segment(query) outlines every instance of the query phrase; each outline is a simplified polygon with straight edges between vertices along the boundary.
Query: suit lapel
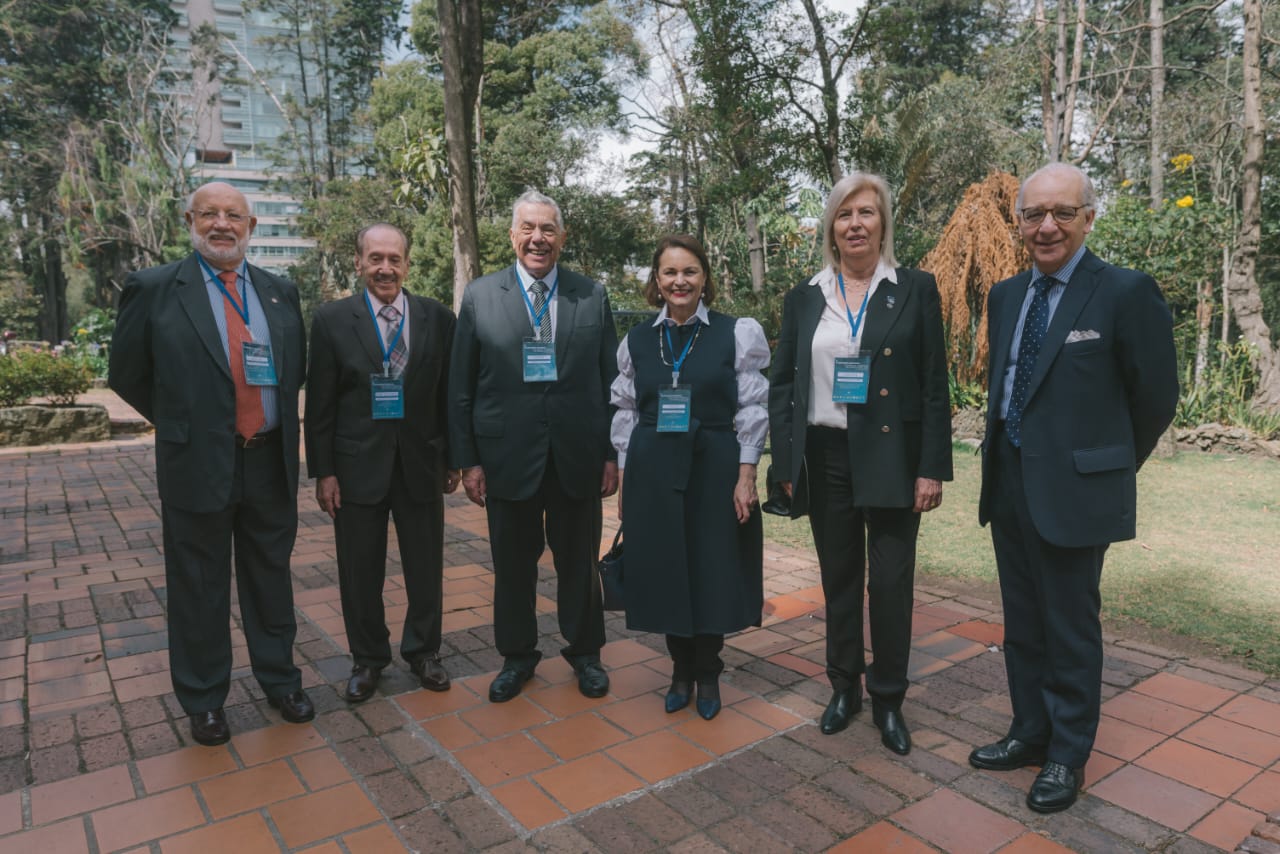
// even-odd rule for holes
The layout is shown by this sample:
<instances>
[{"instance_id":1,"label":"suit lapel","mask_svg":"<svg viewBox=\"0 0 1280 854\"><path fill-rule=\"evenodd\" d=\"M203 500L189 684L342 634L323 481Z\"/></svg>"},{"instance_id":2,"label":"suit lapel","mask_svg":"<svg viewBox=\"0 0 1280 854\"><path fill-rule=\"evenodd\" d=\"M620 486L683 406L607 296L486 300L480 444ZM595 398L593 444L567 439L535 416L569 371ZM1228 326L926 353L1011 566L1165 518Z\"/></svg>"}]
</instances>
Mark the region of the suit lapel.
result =
<instances>
[{"instance_id":1,"label":"suit lapel","mask_svg":"<svg viewBox=\"0 0 1280 854\"><path fill-rule=\"evenodd\" d=\"M1040 351L1037 355L1027 394L1028 401L1032 398L1054 362L1077 318L1094 293L1098 283L1096 272L1096 258L1087 252L1067 284L1050 322Z\"/></svg>"},{"instance_id":2,"label":"suit lapel","mask_svg":"<svg viewBox=\"0 0 1280 854\"><path fill-rule=\"evenodd\" d=\"M515 331L517 340L521 340L532 337L534 333L528 311L524 303L524 296L515 265L508 269L500 285L502 290L501 299L511 329Z\"/></svg>"},{"instance_id":3,"label":"suit lapel","mask_svg":"<svg viewBox=\"0 0 1280 854\"><path fill-rule=\"evenodd\" d=\"M1003 378L1008 366L1008 358L1013 336L1021 307L1025 299L1027 286L1030 280L1029 271L1011 280L1006 297L1002 305L995 306L999 313L999 317L987 319L996 322L994 339L996 348L992 361L992 375L989 379L990 387L1003 387Z\"/></svg>"},{"instance_id":4,"label":"suit lapel","mask_svg":"<svg viewBox=\"0 0 1280 854\"><path fill-rule=\"evenodd\" d=\"M179 299L202 343L215 363L228 379L232 379L228 360L210 303L202 269L193 253L179 270L177 278Z\"/></svg>"},{"instance_id":5,"label":"suit lapel","mask_svg":"<svg viewBox=\"0 0 1280 854\"><path fill-rule=\"evenodd\" d=\"M406 291L406 302L410 320L410 336L409 361L406 372L412 375L421 365L425 358L427 349L431 345L428 340L427 315L425 305Z\"/></svg>"},{"instance_id":6,"label":"suit lapel","mask_svg":"<svg viewBox=\"0 0 1280 854\"><path fill-rule=\"evenodd\" d=\"M865 323L860 350L862 354L874 356L879 351L886 336L906 310L913 289L901 282L895 283L887 279L882 279L870 299L866 311ZM898 274L900 280L904 280L904 275L900 270Z\"/></svg>"},{"instance_id":7,"label":"suit lapel","mask_svg":"<svg viewBox=\"0 0 1280 854\"><path fill-rule=\"evenodd\" d=\"M560 269L558 273L556 301L555 303L557 314L555 326L555 341L557 365L564 365L575 326L576 312L583 296L578 282L574 278L567 276L564 270Z\"/></svg>"},{"instance_id":8,"label":"suit lapel","mask_svg":"<svg viewBox=\"0 0 1280 854\"><path fill-rule=\"evenodd\" d=\"M249 274L268 325L271 342L272 356L275 366L277 378L291 375L287 364L288 354L282 332L281 312L285 310L281 294L270 275L249 264Z\"/></svg>"},{"instance_id":9,"label":"suit lapel","mask_svg":"<svg viewBox=\"0 0 1280 854\"><path fill-rule=\"evenodd\" d=\"M804 284L801 293L803 299L800 304L800 313L798 319L798 342L810 342L797 348L797 359L798 375L802 380L795 383L793 393L797 403L798 417L807 417L808 407L808 397L812 376L812 349L811 344L825 306L825 299L821 286Z\"/></svg>"},{"instance_id":10,"label":"suit lapel","mask_svg":"<svg viewBox=\"0 0 1280 854\"><path fill-rule=\"evenodd\" d=\"M383 365L382 349L379 339L381 329L370 314L362 292L348 299L350 306L349 316L352 330L362 349L368 357L375 371L381 372Z\"/></svg>"}]
</instances>

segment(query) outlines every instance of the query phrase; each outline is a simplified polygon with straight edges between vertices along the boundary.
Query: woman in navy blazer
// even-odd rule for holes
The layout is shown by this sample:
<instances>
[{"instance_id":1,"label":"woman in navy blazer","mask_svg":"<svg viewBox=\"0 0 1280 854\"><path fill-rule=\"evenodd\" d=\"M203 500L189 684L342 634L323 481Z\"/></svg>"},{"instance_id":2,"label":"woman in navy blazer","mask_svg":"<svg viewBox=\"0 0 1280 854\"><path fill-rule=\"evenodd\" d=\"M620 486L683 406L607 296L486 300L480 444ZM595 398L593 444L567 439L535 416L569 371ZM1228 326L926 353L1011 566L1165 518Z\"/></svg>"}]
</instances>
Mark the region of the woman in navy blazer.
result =
<instances>
[{"instance_id":1,"label":"woman in navy blazer","mask_svg":"<svg viewBox=\"0 0 1280 854\"><path fill-rule=\"evenodd\" d=\"M882 743L897 754L909 753L911 740L901 709L908 683L916 542L921 514L941 504L942 482L952 478L949 392L939 294L932 275L895 265L890 191L882 177L854 172L835 184L823 215L824 269L786 295L781 334L771 373L769 408L774 473L791 499L791 517L810 516L827 608L827 673L834 692L819 724L826 735L842 731L862 706L861 679L864 673ZM868 593L873 663L866 665L862 620L864 578Z\"/></svg>"}]
</instances>

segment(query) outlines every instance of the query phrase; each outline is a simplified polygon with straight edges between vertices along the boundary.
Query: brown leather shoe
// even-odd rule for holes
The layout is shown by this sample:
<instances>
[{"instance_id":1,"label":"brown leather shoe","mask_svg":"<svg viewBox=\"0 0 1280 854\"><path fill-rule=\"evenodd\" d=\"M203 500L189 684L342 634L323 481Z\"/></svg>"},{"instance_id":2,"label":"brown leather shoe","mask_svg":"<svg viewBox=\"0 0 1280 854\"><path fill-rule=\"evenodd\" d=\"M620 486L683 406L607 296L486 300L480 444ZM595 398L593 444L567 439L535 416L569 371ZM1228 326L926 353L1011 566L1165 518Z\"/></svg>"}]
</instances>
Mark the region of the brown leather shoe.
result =
<instances>
[{"instance_id":1,"label":"brown leather shoe","mask_svg":"<svg viewBox=\"0 0 1280 854\"><path fill-rule=\"evenodd\" d=\"M208 746L213 746L225 743L230 739L229 727L222 707L214 710L189 715L192 737L197 743Z\"/></svg>"},{"instance_id":2,"label":"brown leather shoe","mask_svg":"<svg viewBox=\"0 0 1280 854\"><path fill-rule=\"evenodd\" d=\"M313 720L315 716L315 709L313 703L303 689L300 688L288 694L280 697L268 697L268 703L271 707L279 709L284 720L291 723L304 723Z\"/></svg>"},{"instance_id":3,"label":"brown leather shoe","mask_svg":"<svg viewBox=\"0 0 1280 854\"><path fill-rule=\"evenodd\" d=\"M439 692L448 691L451 686L450 678L438 656L430 656L414 660L410 665L411 671L419 680L422 687L428 690Z\"/></svg>"},{"instance_id":4,"label":"brown leather shoe","mask_svg":"<svg viewBox=\"0 0 1280 854\"><path fill-rule=\"evenodd\" d=\"M344 695L345 699L352 703L359 703L369 699L374 693L380 676L381 668L356 665L352 670Z\"/></svg>"}]
</instances>

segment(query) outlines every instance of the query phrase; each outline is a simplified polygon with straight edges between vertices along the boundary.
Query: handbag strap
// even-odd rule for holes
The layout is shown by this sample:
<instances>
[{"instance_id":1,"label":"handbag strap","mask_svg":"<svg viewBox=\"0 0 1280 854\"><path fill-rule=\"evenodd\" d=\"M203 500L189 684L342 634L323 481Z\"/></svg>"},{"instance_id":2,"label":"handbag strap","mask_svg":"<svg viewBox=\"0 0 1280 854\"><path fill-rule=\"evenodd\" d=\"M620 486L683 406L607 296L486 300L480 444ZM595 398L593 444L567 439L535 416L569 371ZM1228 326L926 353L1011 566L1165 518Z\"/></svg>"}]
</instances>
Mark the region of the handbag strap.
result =
<instances>
[{"instance_id":1,"label":"handbag strap","mask_svg":"<svg viewBox=\"0 0 1280 854\"><path fill-rule=\"evenodd\" d=\"M617 548L622 537L623 531L623 527L624 526L620 525L616 533L612 543L610 551L611 551Z\"/></svg>"}]
</instances>

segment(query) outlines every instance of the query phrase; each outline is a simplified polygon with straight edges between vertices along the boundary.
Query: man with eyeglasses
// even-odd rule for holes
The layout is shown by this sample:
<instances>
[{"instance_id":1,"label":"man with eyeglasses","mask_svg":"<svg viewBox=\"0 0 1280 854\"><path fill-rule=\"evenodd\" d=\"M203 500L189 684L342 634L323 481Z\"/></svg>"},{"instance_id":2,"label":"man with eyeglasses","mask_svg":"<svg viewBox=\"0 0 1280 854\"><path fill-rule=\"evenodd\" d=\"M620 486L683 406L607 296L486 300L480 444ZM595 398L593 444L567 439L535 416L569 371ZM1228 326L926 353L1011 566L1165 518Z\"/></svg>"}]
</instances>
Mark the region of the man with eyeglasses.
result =
<instances>
[{"instance_id":1,"label":"man with eyeglasses","mask_svg":"<svg viewBox=\"0 0 1280 854\"><path fill-rule=\"evenodd\" d=\"M292 651L296 630L289 560L296 534L299 445L298 394L305 375L305 339L297 289L292 283L246 263L245 255L256 221L243 194L225 182L204 184L190 196L185 214L195 252L180 261L131 273L122 292L110 356L109 386L155 426L156 468L165 556L170 670L176 696L190 720L192 739L207 746L227 742L230 732L223 707L229 691L233 658L230 628L230 590L233 543L241 620L253 674L269 702L289 723L312 720L315 708L303 689Z\"/></svg>"},{"instance_id":2,"label":"man with eyeglasses","mask_svg":"<svg viewBox=\"0 0 1280 854\"><path fill-rule=\"evenodd\" d=\"M1042 767L1027 796L1028 807L1043 814L1066 809L1076 801L1099 723L1103 658L1099 582L1107 545L1135 537L1136 474L1171 421L1179 394L1170 312L1155 281L1144 273L1107 264L1084 247L1095 218L1095 194L1088 176L1073 166L1055 162L1034 173L1023 183L1017 201L1020 233L1033 262L1031 270L994 285L987 304L990 385L979 514L982 525L990 522L1004 607L1004 652L1013 716L1007 737L974 750L968 759L974 767L1007 771L1030 765Z\"/></svg>"}]
</instances>

